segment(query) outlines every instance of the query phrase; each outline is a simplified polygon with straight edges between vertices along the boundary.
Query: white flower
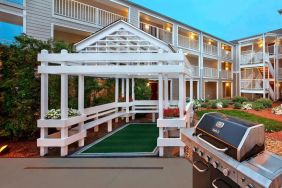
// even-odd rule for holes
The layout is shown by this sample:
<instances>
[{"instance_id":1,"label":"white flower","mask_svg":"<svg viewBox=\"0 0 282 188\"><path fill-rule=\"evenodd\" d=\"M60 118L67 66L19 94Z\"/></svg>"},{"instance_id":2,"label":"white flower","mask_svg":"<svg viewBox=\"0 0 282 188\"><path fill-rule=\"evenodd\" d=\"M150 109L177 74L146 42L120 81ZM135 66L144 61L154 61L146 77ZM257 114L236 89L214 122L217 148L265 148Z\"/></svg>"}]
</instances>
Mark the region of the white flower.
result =
<instances>
[{"instance_id":1,"label":"white flower","mask_svg":"<svg viewBox=\"0 0 282 188\"><path fill-rule=\"evenodd\" d=\"M222 102L218 102L217 101L216 106L218 109L223 108L223 103Z\"/></svg>"}]
</instances>

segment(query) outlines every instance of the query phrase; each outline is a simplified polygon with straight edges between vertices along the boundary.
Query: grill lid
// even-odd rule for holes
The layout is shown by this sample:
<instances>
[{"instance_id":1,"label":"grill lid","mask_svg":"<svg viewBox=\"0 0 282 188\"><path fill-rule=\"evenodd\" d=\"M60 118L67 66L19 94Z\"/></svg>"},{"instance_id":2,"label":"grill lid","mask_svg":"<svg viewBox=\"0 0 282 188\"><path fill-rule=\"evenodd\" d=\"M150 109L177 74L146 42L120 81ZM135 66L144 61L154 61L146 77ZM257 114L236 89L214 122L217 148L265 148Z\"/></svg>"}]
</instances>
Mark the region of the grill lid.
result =
<instances>
[{"instance_id":1,"label":"grill lid","mask_svg":"<svg viewBox=\"0 0 282 188\"><path fill-rule=\"evenodd\" d=\"M218 139L223 142L236 148L238 148L245 134L248 129L248 128L258 125L253 123L236 118L224 115L225 114L217 113L207 113L209 114L205 114L198 124L196 128L196 129L200 129L201 131Z\"/></svg>"}]
</instances>

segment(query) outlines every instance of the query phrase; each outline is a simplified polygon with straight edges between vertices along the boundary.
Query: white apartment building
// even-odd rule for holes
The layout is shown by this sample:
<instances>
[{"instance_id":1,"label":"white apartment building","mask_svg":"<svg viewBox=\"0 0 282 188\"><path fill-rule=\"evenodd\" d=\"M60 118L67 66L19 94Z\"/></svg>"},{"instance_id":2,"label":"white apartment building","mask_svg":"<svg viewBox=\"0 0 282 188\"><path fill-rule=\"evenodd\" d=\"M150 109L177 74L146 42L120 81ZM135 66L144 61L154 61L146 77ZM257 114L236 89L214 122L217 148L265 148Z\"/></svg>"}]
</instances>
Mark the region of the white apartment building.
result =
<instances>
[{"instance_id":1,"label":"white apartment building","mask_svg":"<svg viewBox=\"0 0 282 188\"><path fill-rule=\"evenodd\" d=\"M238 57L236 65L237 65L240 71L240 81L239 85L240 90L240 94L249 98L267 97L273 100L277 100L282 98L282 90L281 86L282 82L282 29L276 30L266 33L242 39L236 41L237 45Z\"/></svg>"},{"instance_id":2,"label":"white apartment building","mask_svg":"<svg viewBox=\"0 0 282 188\"><path fill-rule=\"evenodd\" d=\"M23 32L37 39L43 40L47 40L52 38L56 40L63 40L70 43L75 43L85 38L91 34L116 21L121 19L163 41L176 51L182 49L193 67L193 98L213 99L224 98L230 98L236 95L254 96L258 94L275 99L281 98L281 88L278 83L279 81L279 69L281 79L281 63L277 54L280 48L273 46L275 54L270 55L269 51L271 40L271 33L260 37L263 41L263 54L255 45L248 47L248 40L259 40L259 35L254 39L244 39L232 42L226 41L161 14L126 0L23 0L22 18ZM178 98L178 91L178 81L173 79L169 81L169 87L170 91L169 95L171 99ZM264 60L261 64L254 63L242 63L248 60L248 55L252 57L257 57L260 52ZM153 92L152 98L157 97L157 81L151 80L151 85ZM259 81L263 82L261 90L253 88ZM250 76L244 77L250 69L254 72L252 78ZM186 84L186 92L189 98L190 84ZM6 6L8 0L0 1L0 6ZM273 64L273 68L277 75L272 74L270 64ZM256 77L255 72L260 73L263 77ZM272 98L272 92L269 88L273 88L274 98ZM272 35L272 40L277 38L277 33L274 38ZM103 51L103 47L97 49ZM257 69L253 66L262 67ZM262 81L264 77L266 81Z\"/></svg>"}]
</instances>

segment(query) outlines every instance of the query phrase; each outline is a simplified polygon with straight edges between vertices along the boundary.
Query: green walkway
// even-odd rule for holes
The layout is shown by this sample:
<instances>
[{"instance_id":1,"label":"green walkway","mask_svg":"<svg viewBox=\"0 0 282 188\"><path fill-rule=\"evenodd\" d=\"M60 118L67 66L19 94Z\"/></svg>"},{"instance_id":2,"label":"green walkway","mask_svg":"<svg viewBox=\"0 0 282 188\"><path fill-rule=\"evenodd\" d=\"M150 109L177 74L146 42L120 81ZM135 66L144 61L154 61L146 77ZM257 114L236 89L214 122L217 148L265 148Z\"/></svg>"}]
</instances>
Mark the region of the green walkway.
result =
<instances>
[{"instance_id":1,"label":"green walkway","mask_svg":"<svg viewBox=\"0 0 282 188\"><path fill-rule=\"evenodd\" d=\"M156 125L157 124L130 124L124 128L94 145L82 152L83 153L87 154L94 153L121 153L142 152L153 152L157 145L158 129Z\"/></svg>"}]
</instances>

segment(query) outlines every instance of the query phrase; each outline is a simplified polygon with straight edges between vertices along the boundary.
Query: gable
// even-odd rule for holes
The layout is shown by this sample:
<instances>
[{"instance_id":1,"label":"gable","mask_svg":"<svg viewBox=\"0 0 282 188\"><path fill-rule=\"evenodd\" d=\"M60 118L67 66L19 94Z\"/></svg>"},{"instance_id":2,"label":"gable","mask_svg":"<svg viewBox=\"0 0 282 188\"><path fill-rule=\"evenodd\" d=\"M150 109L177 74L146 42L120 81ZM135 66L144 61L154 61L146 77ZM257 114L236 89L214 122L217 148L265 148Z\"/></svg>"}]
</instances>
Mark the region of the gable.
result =
<instances>
[{"instance_id":1,"label":"gable","mask_svg":"<svg viewBox=\"0 0 282 188\"><path fill-rule=\"evenodd\" d=\"M83 40L75 45L77 52L86 53L119 53L157 53L161 51L168 53L168 52L172 52L168 45L164 42L127 23L123 21L119 21L108 26L87 38Z\"/></svg>"}]
</instances>

